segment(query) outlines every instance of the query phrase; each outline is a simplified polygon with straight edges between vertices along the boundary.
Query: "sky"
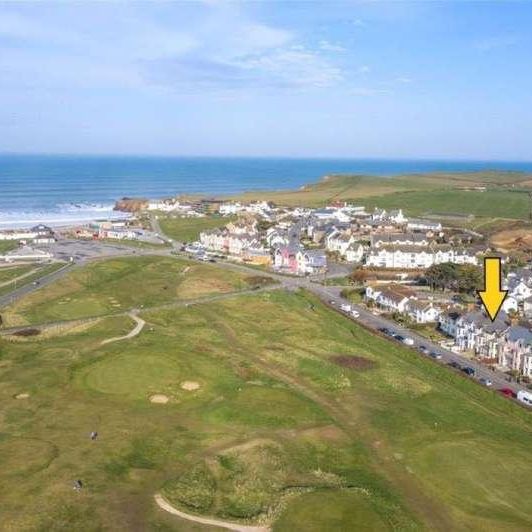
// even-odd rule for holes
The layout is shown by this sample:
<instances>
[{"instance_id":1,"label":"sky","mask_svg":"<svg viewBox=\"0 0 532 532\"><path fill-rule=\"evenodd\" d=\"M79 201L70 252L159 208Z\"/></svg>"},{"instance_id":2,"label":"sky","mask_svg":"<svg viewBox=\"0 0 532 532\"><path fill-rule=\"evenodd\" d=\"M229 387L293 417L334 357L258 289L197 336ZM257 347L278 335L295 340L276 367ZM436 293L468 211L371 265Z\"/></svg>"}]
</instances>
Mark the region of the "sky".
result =
<instances>
[{"instance_id":1,"label":"sky","mask_svg":"<svg viewBox=\"0 0 532 532\"><path fill-rule=\"evenodd\" d=\"M27 2L0 2L0 152L36 153L318 157L507 160L532 160L532 2L427 1L407 2L362 1L174 2Z\"/></svg>"}]
</instances>

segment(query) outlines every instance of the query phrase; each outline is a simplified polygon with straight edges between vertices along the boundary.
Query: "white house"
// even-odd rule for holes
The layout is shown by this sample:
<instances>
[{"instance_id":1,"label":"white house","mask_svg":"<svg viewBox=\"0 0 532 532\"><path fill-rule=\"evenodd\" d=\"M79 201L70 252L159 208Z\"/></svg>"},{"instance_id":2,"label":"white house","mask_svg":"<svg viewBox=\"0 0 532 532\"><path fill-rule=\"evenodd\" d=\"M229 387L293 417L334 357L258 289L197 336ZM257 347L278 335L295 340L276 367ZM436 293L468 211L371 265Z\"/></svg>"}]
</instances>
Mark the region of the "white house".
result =
<instances>
[{"instance_id":1,"label":"white house","mask_svg":"<svg viewBox=\"0 0 532 532\"><path fill-rule=\"evenodd\" d=\"M344 256L347 262L362 262L366 251L366 249L361 243L357 242L353 242L347 249Z\"/></svg>"},{"instance_id":2,"label":"white house","mask_svg":"<svg viewBox=\"0 0 532 532\"><path fill-rule=\"evenodd\" d=\"M476 256L466 250L461 250L447 246L442 246L438 247L432 246L427 247L419 246L380 246L382 247L370 249L366 261L366 266L373 267L397 269L406 269L427 268L433 265L448 262L459 264L478 264L478 260Z\"/></svg>"},{"instance_id":3,"label":"white house","mask_svg":"<svg viewBox=\"0 0 532 532\"><path fill-rule=\"evenodd\" d=\"M434 306L432 302L409 300L406 307L406 312L409 317L417 323L422 324L427 323L436 322L443 311L439 308Z\"/></svg>"},{"instance_id":4,"label":"white house","mask_svg":"<svg viewBox=\"0 0 532 532\"><path fill-rule=\"evenodd\" d=\"M33 248L29 246L21 246L23 247L11 251L2 256L0 254L0 260L4 260L6 262L46 262L52 259L53 255L49 252L38 249Z\"/></svg>"},{"instance_id":5,"label":"white house","mask_svg":"<svg viewBox=\"0 0 532 532\"><path fill-rule=\"evenodd\" d=\"M296 256L298 271L301 274L313 274L325 272L327 268L327 258L324 250L312 249L314 250L305 250L303 249L298 251Z\"/></svg>"},{"instance_id":6,"label":"white house","mask_svg":"<svg viewBox=\"0 0 532 532\"><path fill-rule=\"evenodd\" d=\"M409 219L407 223L407 230L414 231L430 232L437 233L441 232L443 228L441 222L430 221L419 219Z\"/></svg>"},{"instance_id":7,"label":"white house","mask_svg":"<svg viewBox=\"0 0 532 532\"><path fill-rule=\"evenodd\" d=\"M226 216L236 214L245 210L245 207L238 202L229 202L220 204L218 210L221 215Z\"/></svg>"},{"instance_id":8,"label":"white house","mask_svg":"<svg viewBox=\"0 0 532 532\"><path fill-rule=\"evenodd\" d=\"M393 210L389 212L388 218L394 222L396 224L402 224L407 223L408 219L403 213L402 209L397 209L399 210Z\"/></svg>"}]
</instances>

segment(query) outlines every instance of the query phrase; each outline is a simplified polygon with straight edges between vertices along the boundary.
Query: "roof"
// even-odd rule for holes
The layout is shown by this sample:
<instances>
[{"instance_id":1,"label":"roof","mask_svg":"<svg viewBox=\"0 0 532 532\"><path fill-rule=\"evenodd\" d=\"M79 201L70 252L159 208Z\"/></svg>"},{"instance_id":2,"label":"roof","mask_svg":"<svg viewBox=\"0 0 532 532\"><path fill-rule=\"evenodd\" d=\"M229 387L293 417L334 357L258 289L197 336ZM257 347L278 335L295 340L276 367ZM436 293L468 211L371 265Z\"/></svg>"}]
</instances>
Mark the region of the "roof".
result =
<instances>
[{"instance_id":1,"label":"roof","mask_svg":"<svg viewBox=\"0 0 532 532\"><path fill-rule=\"evenodd\" d=\"M473 324L487 332L502 332L508 329L508 326L506 322L507 318L507 313L500 311L495 321L492 322L488 316L483 311L474 311L466 313L462 317L462 319L467 322Z\"/></svg>"},{"instance_id":2,"label":"roof","mask_svg":"<svg viewBox=\"0 0 532 532\"><path fill-rule=\"evenodd\" d=\"M520 326L512 326L507 330L506 336L510 341L514 342L522 340L525 345L532 345L532 331L524 327Z\"/></svg>"}]
</instances>

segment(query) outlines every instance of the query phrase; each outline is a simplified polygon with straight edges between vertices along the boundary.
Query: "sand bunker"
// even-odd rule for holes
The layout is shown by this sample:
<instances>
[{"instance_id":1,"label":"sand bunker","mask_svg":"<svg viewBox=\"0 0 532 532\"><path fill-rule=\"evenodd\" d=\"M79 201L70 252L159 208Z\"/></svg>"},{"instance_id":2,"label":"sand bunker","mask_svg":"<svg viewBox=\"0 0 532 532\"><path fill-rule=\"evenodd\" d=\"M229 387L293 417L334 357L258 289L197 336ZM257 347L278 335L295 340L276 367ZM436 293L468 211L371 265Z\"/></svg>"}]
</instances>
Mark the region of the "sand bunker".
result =
<instances>
[{"instance_id":1,"label":"sand bunker","mask_svg":"<svg viewBox=\"0 0 532 532\"><path fill-rule=\"evenodd\" d=\"M155 394L149 397L151 403L162 404L166 404L169 400L168 396L167 396L163 394Z\"/></svg>"},{"instance_id":2,"label":"sand bunker","mask_svg":"<svg viewBox=\"0 0 532 532\"><path fill-rule=\"evenodd\" d=\"M192 391L196 390L200 388L200 384L198 382L192 381L185 381L181 383L181 387L183 390Z\"/></svg>"},{"instance_id":3,"label":"sand bunker","mask_svg":"<svg viewBox=\"0 0 532 532\"><path fill-rule=\"evenodd\" d=\"M17 399L26 399L30 397L30 394L28 393L19 393L14 396L16 400Z\"/></svg>"}]
</instances>

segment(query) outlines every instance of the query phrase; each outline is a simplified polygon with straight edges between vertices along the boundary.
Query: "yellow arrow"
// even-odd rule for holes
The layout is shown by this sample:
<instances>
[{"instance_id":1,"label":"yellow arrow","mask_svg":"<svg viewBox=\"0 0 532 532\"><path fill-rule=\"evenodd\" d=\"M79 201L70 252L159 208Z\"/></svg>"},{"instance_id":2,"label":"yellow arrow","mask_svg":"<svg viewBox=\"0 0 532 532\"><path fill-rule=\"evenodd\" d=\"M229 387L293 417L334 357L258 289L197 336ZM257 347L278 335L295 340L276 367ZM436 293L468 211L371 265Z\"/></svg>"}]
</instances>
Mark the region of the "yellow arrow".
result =
<instances>
[{"instance_id":1,"label":"yellow arrow","mask_svg":"<svg viewBox=\"0 0 532 532\"><path fill-rule=\"evenodd\" d=\"M507 291L502 290L501 275L501 259L497 257L486 257L484 260L484 290L478 292L485 309L488 315L493 322L495 320L507 295Z\"/></svg>"}]
</instances>

